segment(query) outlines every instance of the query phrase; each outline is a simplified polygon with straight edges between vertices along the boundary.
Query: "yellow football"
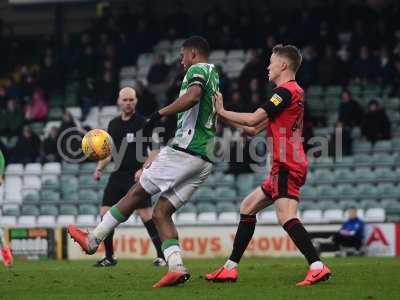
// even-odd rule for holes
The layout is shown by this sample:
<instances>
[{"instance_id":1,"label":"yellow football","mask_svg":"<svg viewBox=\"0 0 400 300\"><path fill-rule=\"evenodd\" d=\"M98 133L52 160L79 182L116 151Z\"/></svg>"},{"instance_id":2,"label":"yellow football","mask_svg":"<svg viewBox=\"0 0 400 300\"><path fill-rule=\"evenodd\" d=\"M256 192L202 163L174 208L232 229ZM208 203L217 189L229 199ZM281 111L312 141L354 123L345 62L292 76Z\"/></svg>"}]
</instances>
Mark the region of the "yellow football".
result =
<instances>
[{"instance_id":1,"label":"yellow football","mask_svg":"<svg viewBox=\"0 0 400 300\"><path fill-rule=\"evenodd\" d=\"M85 155L89 158L93 160L101 160L106 158L112 154L112 148L113 144L111 136L105 131L100 129L93 129L86 133L86 134L82 140L82 149Z\"/></svg>"}]
</instances>

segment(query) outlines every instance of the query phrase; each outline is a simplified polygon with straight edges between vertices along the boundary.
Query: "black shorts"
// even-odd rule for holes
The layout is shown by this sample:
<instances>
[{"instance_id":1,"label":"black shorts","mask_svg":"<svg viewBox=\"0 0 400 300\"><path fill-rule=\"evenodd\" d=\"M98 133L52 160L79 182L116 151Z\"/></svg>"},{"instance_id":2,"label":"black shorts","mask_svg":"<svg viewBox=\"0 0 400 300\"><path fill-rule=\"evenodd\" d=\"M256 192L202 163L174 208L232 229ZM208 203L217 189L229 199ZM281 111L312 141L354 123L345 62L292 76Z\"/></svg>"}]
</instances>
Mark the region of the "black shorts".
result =
<instances>
[{"instance_id":1,"label":"black shorts","mask_svg":"<svg viewBox=\"0 0 400 300\"><path fill-rule=\"evenodd\" d=\"M120 199L126 195L129 190L134 184L134 172L129 172L129 174L125 173L112 173L105 188L102 202L102 206L112 206L119 202ZM145 208L152 207L151 197L149 197L140 204L138 208Z\"/></svg>"}]
</instances>

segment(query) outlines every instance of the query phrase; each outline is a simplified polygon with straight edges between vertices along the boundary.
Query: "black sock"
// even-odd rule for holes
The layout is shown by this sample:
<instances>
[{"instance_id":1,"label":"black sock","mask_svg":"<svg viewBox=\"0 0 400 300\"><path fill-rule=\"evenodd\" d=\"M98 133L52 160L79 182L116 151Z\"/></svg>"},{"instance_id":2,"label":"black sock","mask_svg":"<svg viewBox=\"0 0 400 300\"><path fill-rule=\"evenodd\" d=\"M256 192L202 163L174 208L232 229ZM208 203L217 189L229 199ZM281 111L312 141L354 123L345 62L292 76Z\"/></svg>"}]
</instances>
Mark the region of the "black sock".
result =
<instances>
[{"instance_id":1,"label":"black sock","mask_svg":"<svg viewBox=\"0 0 400 300\"><path fill-rule=\"evenodd\" d=\"M110 233L104 240L105 253L105 257L108 259L113 259L114 250L113 247L113 238L115 230L114 232L114 230L110 232Z\"/></svg>"},{"instance_id":2,"label":"black sock","mask_svg":"<svg viewBox=\"0 0 400 300\"><path fill-rule=\"evenodd\" d=\"M164 255L162 250L161 248L161 244L162 244L158 234L158 232L152 219L151 219L146 222L144 222L144 226L145 226L150 237L154 245L157 252L157 257L162 258L164 259Z\"/></svg>"},{"instance_id":3,"label":"black sock","mask_svg":"<svg viewBox=\"0 0 400 300\"><path fill-rule=\"evenodd\" d=\"M240 221L235 237L233 245L233 249L231 255L229 259L234 262L239 263L241 258L249 243L253 235L255 229L256 223L256 216L252 215L240 214Z\"/></svg>"},{"instance_id":4,"label":"black sock","mask_svg":"<svg viewBox=\"0 0 400 300\"><path fill-rule=\"evenodd\" d=\"M315 248L312 243L309 235L299 219L293 218L285 223L283 226L284 229L289 235L297 247L305 257L310 265L314 262L319 261L320 259Z\"/></svg>"}]
</instances>

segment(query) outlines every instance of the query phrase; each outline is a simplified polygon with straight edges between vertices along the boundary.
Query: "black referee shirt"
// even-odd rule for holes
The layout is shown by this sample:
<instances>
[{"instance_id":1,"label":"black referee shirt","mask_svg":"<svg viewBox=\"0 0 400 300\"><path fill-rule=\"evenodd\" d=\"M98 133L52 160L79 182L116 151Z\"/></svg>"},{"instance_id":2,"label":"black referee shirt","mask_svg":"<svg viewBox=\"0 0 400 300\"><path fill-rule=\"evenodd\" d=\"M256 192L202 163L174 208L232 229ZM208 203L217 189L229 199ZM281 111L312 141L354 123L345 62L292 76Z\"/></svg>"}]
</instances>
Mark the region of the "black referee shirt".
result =
<instances>
[{"instance_id":1,"label":"black referee shirt","mask_svg":"<svg viewBox=\"0 0 400 300\"><path fill-rule=\"evenodd\" d=\"M113 159L117 167L119 162L118 161L122 156L122 161L114 173L129 173L134 174L137 170L141 168L144 161L138 161L138 159L147 157L147 150L150 145L150 139L146 136L144 136L142 129L146 121L144 117L137 113L136 113L128 120L124 121L120 115L109 122L108 131L112 138L118 155L113 157ZM121 146L124 140L126 141L127 145L125 153L121 152Z\"/></svg>"}]
</instances>

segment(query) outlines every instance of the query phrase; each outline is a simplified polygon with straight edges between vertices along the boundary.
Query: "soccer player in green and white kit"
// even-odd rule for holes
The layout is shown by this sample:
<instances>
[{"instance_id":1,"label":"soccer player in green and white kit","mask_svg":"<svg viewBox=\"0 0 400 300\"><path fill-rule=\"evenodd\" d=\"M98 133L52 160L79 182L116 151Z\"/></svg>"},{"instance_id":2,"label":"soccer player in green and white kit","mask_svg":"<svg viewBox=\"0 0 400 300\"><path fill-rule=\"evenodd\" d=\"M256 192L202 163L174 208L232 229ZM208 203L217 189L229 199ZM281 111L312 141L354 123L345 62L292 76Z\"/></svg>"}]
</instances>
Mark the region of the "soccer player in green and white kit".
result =
<instances>
[{"instance_id":1,"label":"soccer player in green and white kit","mask_svg":"<svg viewBox=\"0 0 400 300\"><path fill-rule=\"evenodd\" d=\"M113 229L126 220L146 197L161 192L161 196L153 210L153 218L162 241L162 248L169 267L167 274L157 283L153 287L160 287L174 285L185 282L190 276L182 261L177 231L171 217L173 213L187 202L199 185L203 183L211 172L212 165L207 156L208 146L212 145L215 135L216 117L213 102L213 96L219 88L219 77L214 65L208 63L209 47L207 41L201 37L195 36L188 39L183 43L181 51L182 58L181 62L187 71L182 83L179 98L172 103L152 115L148 122L146 127L151 128L157 120L164 116L178 114L178 122L175 137L171 145L163 148L157 156L149 159L144 165L143 170L139 183L132 187L126 195L104 215L102 222L90 234L72 225L68 226L68 232L87 254L92 254L96 252L99 244Z\"/></svg>"},{"instance_id":2,"label":"soccer player in green and white kit","mask_svg":"<svg viewBox=\"0 0 400 300\"><path fill-rule=\"evenodd\" d=\"M12 265L13 261L12 253L11 252L10 248L6 245L4 244L3 235L2 229L0 227L0 252L3 259L3 263L5 267L8 267ZM5 162L3 154L0 149L0 187L3 183L4 178L3 178L5 166Z\"/></svg>"}]
</instances>

